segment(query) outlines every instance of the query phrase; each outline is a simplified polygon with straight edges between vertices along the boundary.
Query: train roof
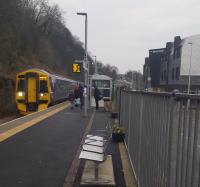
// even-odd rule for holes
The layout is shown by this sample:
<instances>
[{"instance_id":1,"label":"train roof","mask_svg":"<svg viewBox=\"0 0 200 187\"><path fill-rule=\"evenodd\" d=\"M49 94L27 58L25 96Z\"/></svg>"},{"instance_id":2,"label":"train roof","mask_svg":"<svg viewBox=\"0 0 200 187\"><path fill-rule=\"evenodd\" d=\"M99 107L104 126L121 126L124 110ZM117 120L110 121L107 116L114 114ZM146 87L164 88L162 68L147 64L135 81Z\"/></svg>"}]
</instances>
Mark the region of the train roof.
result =
<instances>
[{"instance_id":1,"label":"train roof","mask_svg":"<svg viewBox=\"0 0 200 187\"><path fill-rule=\"evenodd\" d=\"M79 82L72 79L60 76L52 74L49 74L50 77L61 80L65 80L73 82Z\"/></svg>"},{"instance_id":2,"label":"train roof","mask_svg":"<svg viewBox=\"0 0 200 187\"><path fill-rule=\"evenodd\" d=\"M32 68L25 70L18 73L19 74L27 72L40 72L45 74L53 78L62 80L66 80L75 82L79 82L77 81L76 81L70 78L68 78L58 75L50 73L45 70L37 68Z\"/></svg>"},{"instance_id":3,"label":"train roof","mask_svg":"<svg viewBox=\"0 0 200 187\"><path fill-rule=\"evenodd\" d=\"M21 74L27 72L31 72L31 71L35 72L39 72L44 73L49 75L50 73L42 69L36 68L29 68L31 69L24 70L18 73L19 74Z\"/></svg>"}]
</instances>

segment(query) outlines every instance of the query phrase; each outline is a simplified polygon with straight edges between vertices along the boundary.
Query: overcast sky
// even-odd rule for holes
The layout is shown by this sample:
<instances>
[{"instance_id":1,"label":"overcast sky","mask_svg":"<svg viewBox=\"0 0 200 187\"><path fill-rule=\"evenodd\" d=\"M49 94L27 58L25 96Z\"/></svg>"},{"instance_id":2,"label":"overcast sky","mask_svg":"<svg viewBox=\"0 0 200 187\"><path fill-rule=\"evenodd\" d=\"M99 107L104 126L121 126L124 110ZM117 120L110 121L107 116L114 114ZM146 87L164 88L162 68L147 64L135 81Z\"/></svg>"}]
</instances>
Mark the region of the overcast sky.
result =
<instances>
[{"instance_id":1,"label":"overcast sky","mask_svg":"<svg viewBox=\"0 0 200 187\"><path fill-rule=\"evenodd\" d=\"M74 35L78 37L84 43L84 17L75 15L78 12L87 12L88 16L88 50L92 55L97 56L97 59L105 64L109 63L118 67L120 73L124 73L129 70L140 70L142 73L142 68L149 49L160 48L165 47L167 41L173 41L175 35L179 35L183 38L189 36L200 33L200 0L131 0L48 0L52 3L58 4L64 14L66 25L72 33Z\"/></svg>"}]
</instances>

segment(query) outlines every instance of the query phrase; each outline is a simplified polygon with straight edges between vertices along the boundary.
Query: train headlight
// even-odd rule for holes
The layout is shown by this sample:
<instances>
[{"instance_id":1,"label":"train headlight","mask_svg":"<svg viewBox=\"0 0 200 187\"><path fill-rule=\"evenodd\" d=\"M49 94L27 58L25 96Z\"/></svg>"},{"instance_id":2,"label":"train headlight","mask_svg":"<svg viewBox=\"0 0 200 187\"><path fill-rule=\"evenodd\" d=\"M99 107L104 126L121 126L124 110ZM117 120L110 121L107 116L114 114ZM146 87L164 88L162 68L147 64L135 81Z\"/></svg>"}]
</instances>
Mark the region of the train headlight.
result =
<instances>
[{"instance_id":1,"label":"train headlight","mask_svg":"<svg viewBox=\"0 0 200 187\"><path fill-rule=\"evenodd\" d=\"M21 97L23 96L23 92L18 92L18 96Z\"/></svg>"},{"instance_id":2,"label":"train headlight","mask_svg":"<svg viewBox=\"0 0 200 187\"><path fill-rule=\"evenodd\" d=\"M40 93L40 96L43 97L44 95L44 93Z\"/></svg>"}]
</instances>

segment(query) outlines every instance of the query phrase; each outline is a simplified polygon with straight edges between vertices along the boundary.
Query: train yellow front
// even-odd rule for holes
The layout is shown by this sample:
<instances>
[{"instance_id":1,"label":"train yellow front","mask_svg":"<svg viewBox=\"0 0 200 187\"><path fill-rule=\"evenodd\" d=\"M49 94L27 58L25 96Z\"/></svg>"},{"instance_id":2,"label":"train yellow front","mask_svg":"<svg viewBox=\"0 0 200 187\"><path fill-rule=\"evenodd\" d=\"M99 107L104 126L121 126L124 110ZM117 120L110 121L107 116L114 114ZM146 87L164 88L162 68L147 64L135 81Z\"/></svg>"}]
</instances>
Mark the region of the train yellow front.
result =
<instances>
[{"instance_id":1,"label":"train yellow front","mask_svg":"<svg viewBox=\"0 0 200 187\"><path fill-rule=\"evenodd\" d=\"M32 113L36 111L39 111L46 108L50 105L68 98L70 93L77 82L73 80L51 74L43 70L39 69L31 69L24 71L17 74L16 79L16 99L17 107L21 114L27 114Z\"/></svg>"}]
</instances>

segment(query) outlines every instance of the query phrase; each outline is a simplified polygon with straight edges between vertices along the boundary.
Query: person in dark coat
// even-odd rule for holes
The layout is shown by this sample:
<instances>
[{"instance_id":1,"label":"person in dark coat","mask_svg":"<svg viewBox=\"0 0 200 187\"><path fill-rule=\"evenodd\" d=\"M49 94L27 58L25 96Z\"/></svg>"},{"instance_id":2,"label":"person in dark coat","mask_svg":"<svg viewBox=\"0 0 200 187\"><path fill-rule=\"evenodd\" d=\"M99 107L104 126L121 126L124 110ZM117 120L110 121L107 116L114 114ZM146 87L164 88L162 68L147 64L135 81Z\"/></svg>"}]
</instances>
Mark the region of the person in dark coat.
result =
<instances>
[{"instance_id":1,"label":"person in dark coat","mask_svg":"<svg viewBox=\"0 0 200 187\"><path fill-rule=\"evenodd\" d=\"M79 99L80 99L80 109L82 109L83 105L83 87L79 84L80 85L76 87L74 91L74 96L76 100Z\"/></svg>"},{"instance_id":2,"label":"person in dark coat","mask_svg":"<svg viewBox=\"0 0 200 187\"><path fill-rule=\"evenodd\" d=\"M71 107L70 107L73 111L75 99L74 92L72 91L70 91L69 95L69 99L71 103Z\"/></svg>"},{"instance_id":3,"label":"person in dark coat","mask_svg":"<svg viewBox=\"0 0 200 187\"><path fill-rule=\"evenodd\" d=\"M80 109L82 109L84 103L83 102L83 86L82 88L81 84L79 84L78 91L81 104L80 105Z\"/></svg>"},{"instance_id":4,"label":"person in dark coat","mask_svg":"<svg viewBox=\"0 0 200 187\"><path fill-rule=\"evenodd\" d=\"M100 108L99 107L99 103L98 103L100 99L100 92L96 85L94 87L94 96L96 105L96 109Z\"/></svg>"},{"instance_id":5,"label":"person in dark coat","mask_svg":"<svg viewBox=\"0 0 200 187\"><path fill-rule=\"evenodd\" d=\"M76 86L74 90L74 95L75 99L79 98L79 93L78 86Z\"/></svg>"}]
</instances>

